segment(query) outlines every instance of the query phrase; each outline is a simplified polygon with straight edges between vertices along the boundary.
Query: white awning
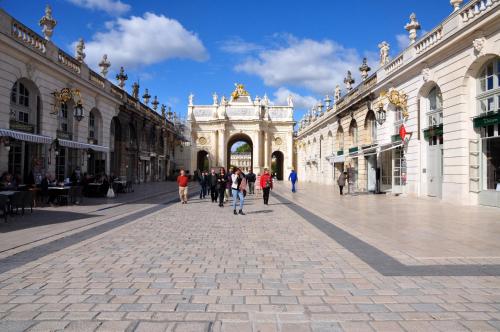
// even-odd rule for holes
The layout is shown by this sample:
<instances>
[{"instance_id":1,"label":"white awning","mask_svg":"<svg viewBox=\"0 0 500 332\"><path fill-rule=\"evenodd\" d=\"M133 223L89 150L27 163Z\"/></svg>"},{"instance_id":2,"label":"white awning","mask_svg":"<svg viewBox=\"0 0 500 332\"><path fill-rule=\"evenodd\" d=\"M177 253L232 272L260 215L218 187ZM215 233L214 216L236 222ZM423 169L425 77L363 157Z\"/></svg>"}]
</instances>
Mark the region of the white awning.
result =
<instances>
[{"instance_id":1,"label":"white awning","mask_svg":"<svg viewBox=\"0 0 500 332\"><path fill-rule=\"evenodd\" d=\"M60 145L65 147L77 149L90 149L95 151L104 152L108 152L110 148L103 146L97 145L84 143L68 140L62 139L58 139Z\"/></svg>"},{"instance_id":2,"label":"white awning","mask_svg":"<svg viewBox=\"0 0 500 332\"><path fill-rule=\"evenodd\" d=\"M336 163L341 163L345 162L345 155L337 155L339 156L335 156L333 159L333 162Z\"/></svg>"},{"instance_id":3,"label":"white awning","mask_svg":"<svg viewBox=\"0 0 500 332\"><path fill-rule=\"evenodd\" d=\"M53 140L51 137L39 135L32 134L23 132L6 129L0 129L0 136L9 137L19 140L36 143L45 144L51 144Z\"/></svg>"}]
</instances>

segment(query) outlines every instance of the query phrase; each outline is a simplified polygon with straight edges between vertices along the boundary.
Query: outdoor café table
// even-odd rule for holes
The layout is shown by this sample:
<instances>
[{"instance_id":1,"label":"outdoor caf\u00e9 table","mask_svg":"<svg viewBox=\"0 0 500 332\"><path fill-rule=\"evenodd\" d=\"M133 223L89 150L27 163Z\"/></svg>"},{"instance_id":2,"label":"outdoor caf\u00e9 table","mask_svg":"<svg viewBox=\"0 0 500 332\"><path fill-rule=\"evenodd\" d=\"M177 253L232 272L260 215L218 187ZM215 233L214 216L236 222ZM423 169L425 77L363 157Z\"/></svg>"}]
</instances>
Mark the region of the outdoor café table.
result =
<instances>
[{"instance_id":1,"label":"outdoor caf\u00e9 table","mask_svg":"<svg viewBox=\"0 0 500 332\"><path fill-rule=\"evenodd\" d=\"M67 195L69 191L70 186L63 186L65 187L59 186L50 186L48 187L49 195L53 195L54 197L55 198L59 200L61 196Z\"/></svg>"},{"instance_id":2,"label":"outdoor caf\u00e9 table","mask_svg":"<svg viewBox=\"0 0 500 332\"><path fill-rule=\"evenodd\" d=\"M97 196L101 196L100 189L102 185L102 183L88 183L87 186L87 196L95 197Z\"/></svg>"}]
</instances>

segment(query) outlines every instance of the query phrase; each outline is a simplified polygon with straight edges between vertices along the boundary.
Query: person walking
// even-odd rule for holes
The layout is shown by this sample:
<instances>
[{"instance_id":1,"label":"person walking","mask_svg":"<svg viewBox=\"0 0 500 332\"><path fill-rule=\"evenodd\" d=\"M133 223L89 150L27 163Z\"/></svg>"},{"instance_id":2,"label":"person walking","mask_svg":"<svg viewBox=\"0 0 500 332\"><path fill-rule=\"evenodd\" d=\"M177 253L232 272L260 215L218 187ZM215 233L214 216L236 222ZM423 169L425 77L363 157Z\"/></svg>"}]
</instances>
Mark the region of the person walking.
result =
<instances>
[{"instance_id":1,"label":"person walking","mask_svg":"<svg viewBox=\"0 0 500 332\"><path fill-rule=\"evenodd\" d=\"M198 179L200 186L200 191L199 198L201 199L206 197L207 185L208 180L207 177L206 172L201 172L199 177Z\"/></svg>"},{"instance_id":2,"label":"person walking","mask_svg":"<svg viewBox=\"0 0 500 332\"><path fill-rule=\"evenodd\" d=\"M337 181L339 187L340 193L340 195L343 195L343 189L346 183L347 176L347 172L343 171L345 172L341 173Z\"/></svg>"},{"instance_id":3,"label":"person walking","mask_svg":"<svg viewBox=\"0 0 500 332\"><path fill-rule=\"evenodd\" d=\"M253 171L254 170L250 169L246 176L248 184L248 193L252 195L255 193L255 189L256 175Z\"/></svg>"},{"instance_id":4,"label":"person walking","mask_svg":"<svg viewBox=\"0 0 500 332\"><path fill-rule=\"evenodd\" d=\"M269 200L270 190L272 190L273 186L273 181L272 177L267 168L265 168L263 174L260 179L260 185L262 189L263 193L263 196L264 204L267 205Z\"/></svg>"},{"instance_id":5,"label":"person walking","mask_svg":"<svg viewBox=\"0 0 500 332\"><path fill-rule=\"evenodd\" d=\"M208 175L207 179L207 183L209 190L211 198L212 203L217 202L218 194L217 187L216 189L218 182L218 177L216 173L215 174L215 169L212 168L211 171L210 175Z\"/></svg>"},{"instance_id":6,"label":"person walking","mask_svg":"<svg viewBox=\"0 0 500 332\"><path fill-rule=\"evenodd\" d=\"M245 193L247 186L247 180L237 168L231 176L232 181L231 182L231 186L233 201L232 205L233 207L233 212L236 216L237 214L244 215L243 209ZM236 211L236 207L237 199L239 199L239 212Z\"/></svg>"},{"instance_id":7,"label":"person walking","mask_svg":"<svg viewBox=\"0 0 500 332\"><path fill-rule=\"evenodd\" d=\"M231 196L231 189L232 181L232 177L234 170L232 166L231 168L230 166L229 171L225 176L226 176L226 182L225 195L224 202L227 202Z\"/></svg>"},{"instance_id":8,"label":"person walking","mask_svg":"<svg viewBox=\"0 0 500 332\"><path fill-rule=\"evenodd\" d=\"M219 200L219 207L223 207L224 206L225 198L225 194L227 183L227 175L224 168L220 168L220 173L217 178L217 188Z\"/></svg>"},{"instance_id":9,"label":"person walking","mask_svg":"<svg viewBox=\"0 0 500 332\"><path fill-rule=\"evenodd\" d=\"M187 204L188 198L188 184L189 178L185 175L185 171L181 169L180 174L177 178L177 182L179 187L179 193L180 199L182 204Z\"/></svg>"},{"instance_id":10,"label":"person walking","mask_svg":"<svg viewBox=\"0 0 500 332\"><path fill-rule=\"evenodd\" d=\"M296 173L294 169L292 169L290 174L288 178L289 181L291 181L292 187L292 193L295 193L296 191L295 185L298 179L297 173Z\"/></svg>"}]
</instances>

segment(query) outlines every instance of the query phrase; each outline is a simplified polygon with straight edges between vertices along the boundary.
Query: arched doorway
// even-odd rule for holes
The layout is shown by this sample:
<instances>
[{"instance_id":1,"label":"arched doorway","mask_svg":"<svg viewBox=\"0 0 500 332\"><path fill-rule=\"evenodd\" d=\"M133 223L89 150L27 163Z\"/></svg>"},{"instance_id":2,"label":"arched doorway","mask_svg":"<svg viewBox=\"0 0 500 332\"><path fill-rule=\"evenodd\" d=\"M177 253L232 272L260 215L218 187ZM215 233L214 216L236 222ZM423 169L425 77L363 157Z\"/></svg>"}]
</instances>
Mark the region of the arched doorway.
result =
<instances>
[{"instance_id":1,"label":"arched doorway","mask_svg":"<svg viewBox=\"0 0 500 332\"><path fill-rule=\"evenodd\" d=\"M197 154L197 171L204 171L202 172L208 171L210 167L209 158L209 154L208 152L204 150L200 150Z\"/></svg>"},{"instance_id":2,"label":"arched doorway","mask_svg":"<svg viewBox=\"0 0 500 332\"><path fill-rule=\"evenodd\" d=\"M272 153L271 160L271 170L272 174L276 176L277 180L278 180L282 181L284 176L283 177L284 168L283 166L284 162L284 156L282 152L280 151L275 151Z\"/></svg>"},{"instance_id":3,"label":"arched doorway","mask_svg":"<svg viewBox=\"0 0 500 332\"><path fill-rule=\"evenodd\" d=\"M227 159L226 166L228 170L231 166L239 168L245 173L249 172L253 167L253 143L250 137L245 134L241 133L232 136L229 140L227 144Z\"/></svg>"}]
</instances>

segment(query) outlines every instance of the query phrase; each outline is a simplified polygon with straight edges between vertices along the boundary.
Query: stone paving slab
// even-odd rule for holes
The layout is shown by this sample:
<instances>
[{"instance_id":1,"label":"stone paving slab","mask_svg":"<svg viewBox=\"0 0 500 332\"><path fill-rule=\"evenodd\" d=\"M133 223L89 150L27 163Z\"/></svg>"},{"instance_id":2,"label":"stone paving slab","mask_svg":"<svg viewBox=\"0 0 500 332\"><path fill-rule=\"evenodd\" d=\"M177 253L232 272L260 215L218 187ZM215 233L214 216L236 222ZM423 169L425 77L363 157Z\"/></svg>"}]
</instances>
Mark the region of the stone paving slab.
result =
<instances>
[{"instance_id":1,"label":"stone paving slab","mask_svg":"<svg viewBox=\"0 0 500 332\"><path fill-rule=\"evenodd\" d=\"M188 205L174 204L91 238L70 245L0 274L0 331L23 331L51 326L71 331L127 330L132 331L403 331L421 330L436 331L448 329L473 331L498 330L500 318L500 278L495 276L385 276L292 210L289 205L273 197L267 207L259 200L249 197L245 216L234 216L229 207L221 208L207 201L192 200Z\"/></svg>"}]
</instances>

